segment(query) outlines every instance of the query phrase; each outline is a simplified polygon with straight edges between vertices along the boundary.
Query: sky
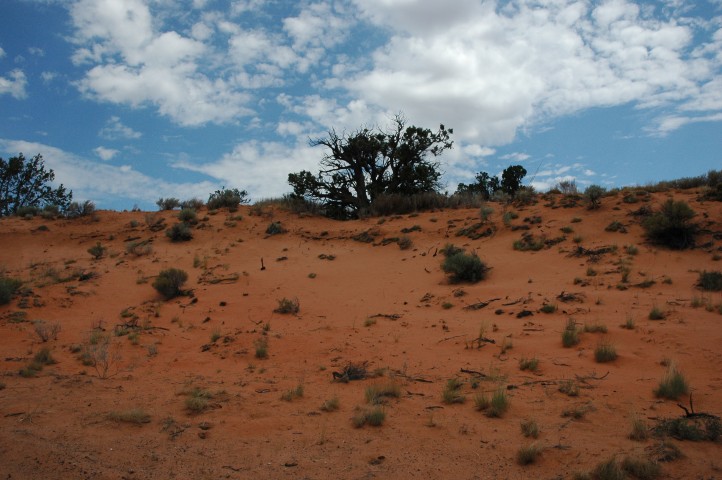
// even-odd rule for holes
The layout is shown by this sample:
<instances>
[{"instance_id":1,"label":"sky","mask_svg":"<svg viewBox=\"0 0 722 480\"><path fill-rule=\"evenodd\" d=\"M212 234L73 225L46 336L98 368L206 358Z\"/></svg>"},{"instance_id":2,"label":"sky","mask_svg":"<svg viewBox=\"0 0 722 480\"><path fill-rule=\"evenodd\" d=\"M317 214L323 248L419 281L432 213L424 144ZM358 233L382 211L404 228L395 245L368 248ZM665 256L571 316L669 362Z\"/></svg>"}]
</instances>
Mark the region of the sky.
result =
<instances>
[{"instance_id":1,"label":"sky","mask_svg":"<svg viewBox=\"0 0 722 480\"><path fill-rule=\"evenodd\" d=\"M309 145L309 139L323 138L329 130L349 133L365 127L387 128L395 115L402 114L409 124L434 130L441 124L454 129L454 147L439 158L445 189L452 194L459 182L471 183L477 171L496 175L510 165L522 165L528 172L524 182L544 191L564 180L574 180L581 190L592 183L608 187L636 185L701 174L722 167L722 0L594 1L558 0L298 0L1 0L0 9L0 157L40 155L77 200L92 200L99 209L153 209L158 198L203 199L221 187L246 189L254 201L290 193L287 174L305 169L316 173L325 150Z\"/></svg>"}]
</instances>

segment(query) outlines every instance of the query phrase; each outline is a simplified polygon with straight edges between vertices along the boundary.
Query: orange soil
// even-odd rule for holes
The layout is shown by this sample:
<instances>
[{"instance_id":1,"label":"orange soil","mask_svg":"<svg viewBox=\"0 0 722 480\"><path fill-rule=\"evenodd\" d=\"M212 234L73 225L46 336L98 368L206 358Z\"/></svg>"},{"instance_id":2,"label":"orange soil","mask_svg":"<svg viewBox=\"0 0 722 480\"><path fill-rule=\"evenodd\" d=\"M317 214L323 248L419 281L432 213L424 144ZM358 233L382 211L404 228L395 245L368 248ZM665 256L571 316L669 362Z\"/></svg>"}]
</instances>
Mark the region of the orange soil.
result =
<instances>
[{"instance_id":1,"label":"orange soil","mask_svg":"<svg viewBox=\"0 0 722 480\"><path fill-rule=\"evenodd\" d=\"M566 225L574 229L563 242L538 252L515 251L511 244L523 234L502 223L503 205L491 204L495 235L477 240L455 236L458 229L479 222L478 210L453 210L344 222L305 217L267 208L263 215L251 215L251 208L206 215L189 242L171 243L162 232L150 232L142 212L100 212L96 219L56 220L4 218L0 222L0 268L32 289L32 294L0 307L0 369L0 476L12 479L333 478L568 478L614 456L654 457L659 440L634 441L627 438L635 414L651 424L684 413L673 401L656 399L653 392L666 369L659 363L666 358L676 361L692 386L695 410L722 415L722 315L691 305L694 297L720 306L722 296L695 289L699 271L721 269L712 259L720 250L722 203L699 203L694 194L675 192L673 196L691 204L704 231L697 249L680 252L646 245L638 220L629 214L644 203L626 204L618 197L605 198L601 209L551 208L543 199L535 206L506 208L520 213L511 225L526 225L524 217L541 216L530 232L555 238ZM118 353L105 380L70 351L74 345L87 345L93 326L111 332L130 319L120 314L128 308L145 327L134 345L127 336L113 336L111 350ZM673 441L685 457L663 464L663 478L721 478L720 444ZM450 285L441 269L440 248L450 242L476 252L491 268L487 279L477 284ZM350 420L358 408L367 408L365 388L391 381L401 386L401 397L387 401L383 426L355 428ZM155 275L169 266L186 270L193 295L164 301L151 286ZM512 405L502 418L490 418L475 410L473 398L477 392L492 392L504 385ZM365 362L373 369L387 369L384 377L339 384L331 376L350 362ZM609 333L582 333L580 345L563 349L560 335L570 316L580 324L602 322ZM41 347L49 347L57 362L30 379L17 374ZM185 407L186 393L195 386L212 392L209 409L193 415ZM448 378L463 379L464 404L442 404L441 391ZM63 326L56 340L41 343L31 322L40 319ZM108 415L135 408L150 414L150 422L139 425L113 421ZM518 449L535 441L544 451L534 464L520 467L515 460ZM592 263L590 258L573 256L575 235L585 248L619 246ZM594 348L604 338L615 346L620 358L610 363L595 363ZM410 250L380 242L418 224ZM125 252L129 239L152 240L152 253L137 257ZM299 315L274 314L279 298L298 298ZM541 432L537 441L522 436L520 422L535 419ZM558 392L559 380L576 380L581 388L577 398ZM620 290L619 260L630 259L629 289ZM255 359L254 341L266 334L269 358ZM538 357L539 372L520 371L519 359ZM269 237L264 233L270 221L279 221L289 232ZM378 234L373 244L357 242L350 237L370 229ZM494 342L467 349L482 327ZM99 241L110 251L97 261L86 250ZM581 293L582 302L563 303L556 298L563 292ZM303 397L284 402L282 394L303 384ZM614 219L626 225L629 233L604 232ZM662 322L647 319L654 305L668 312ZM577 407L586 412L581 420L562 416L562 411ZM322 402L338 397L338 411L321 411ZM557 303L558 311L547 315L538 310L544 303ZM474 375L460 369L489 374L472 389ZM464 306L494 299L487 307L473 311ZM656 208L668 195L659 193L648 201ZM630 317L637 324L633 331L619 327ZM626 255L624 245L638 245L638 255ZM514 346L503 354L500 345L507 336ZM647 278L657 282L649 288L634 287ZM172 225L176 212L159 212ZM96 274L90 280L78 281L80 272ZM521 310L533 312L532 316L516 318ZM25 311L26 322L11 316Z\"/></svg>"}]
</instances>

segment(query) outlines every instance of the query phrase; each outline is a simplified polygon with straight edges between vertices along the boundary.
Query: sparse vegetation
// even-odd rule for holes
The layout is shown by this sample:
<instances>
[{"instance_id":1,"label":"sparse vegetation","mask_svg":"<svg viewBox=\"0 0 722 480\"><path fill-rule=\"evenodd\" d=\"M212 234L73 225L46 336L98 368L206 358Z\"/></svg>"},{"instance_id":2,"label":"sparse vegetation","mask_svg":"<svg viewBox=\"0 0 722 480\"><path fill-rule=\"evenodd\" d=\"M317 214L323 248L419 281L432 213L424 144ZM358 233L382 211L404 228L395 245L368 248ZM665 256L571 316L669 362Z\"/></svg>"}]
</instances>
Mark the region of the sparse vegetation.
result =
<instances>
[{"instance_id":1,"label":"sparse vegetation","mask_svg":"<svg viewBox=\"0 0 722 480\"><path fill-rule=\"evenodd\" d=\"M521 422L520 426L523 435L528 438L538 438L539 434L539 428L537 422L533 420L526 420Z\"/></svg>"},{"instance_id":2,"label":"sparse vegetation","mask_svg":"<svg viewBox=\"0 0 722 480\"><path fill-rule=\"evenodd\" d=\"M339 396L335 396L330 399L324 401L320 407L321 411L330 412L337 411L340 407L340 401L338 397Z\"/></svg>"},{"instance_id":3,"label":"sparse vegetation","mask_svg":"<svg viewBox=\"0 0 722 480\"><path fill-rule=\"evenodd\" d=\"M120 423L129 423L139 425L151 422L151 415L139 408L134 408L127 410L109 412L108 417L109 420Z\"/></svg>"},{"instance_id":4,"label":"sparse vegetation","mask_svg":"<svg viewBox=\"0 0 722 480\"><path fill-rule=\"evenodd\" d=\"M562 393L571 397L575 397L579 395L579 386L576 381L570 379L564 380L559 382L558 390Z\"/></svg>"},{"instance_id":5,"label":"sparse vegetation","mask_svg":"<svg viewBox=\"0 0 722 480\"><path fill-rule=\"evenodd\" d=\"M182 222L174 224L171 228L166 230L166 236L173 242L177 242L188 241L192 239L193 235L190 227L188 223Z\"/></svg>"},{"instance_id":6,"label":"sparse vegetation","mask_svg":"<svg viewBox=\"0 0 722 480\"><path fill-rule=\"evenodd\" d=\"M169 268L171 269L162 270L152 285L157 291L167 299L171 299L184 294L184 292L181 288L187 280L188 276L186 272L182 270L174 268Z\"/></svg>"},{"instance_id":7,"label":"sparse vegetation","mask_svg":"<svg viewBox=\"0 0 722 480\"><path fill-rule=\"evenodd\" d=\"M352 423L355 428L360 428L367 424L371 426L382 426L386 417L385 409L381 406L376 406L369 409L358 409L356 413L352 418Z\"/></svg>"},{"instance_id":8,"label":"sparse vegetation","mask_svg":"<svg viewBox=\"0 0 722 480\"><path fill-rule=\"evenodd\" d=\"M297 298L291 299L285 297L278 300L278 305L274 312L282 314L298 314L300 310L300 303Z\"/></svg>"},{"instance_id":9,"label":"sparse vegetation","mask_svg":"<svg viewBox=\"0 0 722 480\"><path fill-rule=\"evenodd\" d=\"M670 363L665 374L654 392L656 397L674 400L678 399L682 395L689 393L689 386L687 380L674 363Z\"/></svg>"},{"instance_id":10,"label":"sparse vegetation","mask_svg":"<svg viewBox=\"0 0 722 480\"><path fill-rule=\"evenodd\" d=\"M540 312L548 314L555 313L557 310L557 305L552 303L546 303L540 308Z\"/></svg>"},{"instance_id":11,"label":"sparse vegetation","mask_svg":"<svg viewBox=\"0 0 722 480\"><path fill-rule=\"evenodd\" d=\"M33 327L36 334L42 342L47 342L52 339L52 340L56 340L60 331L61 331L61 326L59 322L49 323L43 320L38 320L33 322Z\"/></svg>"},{"instance_id":12,"label":"sparse vegetation","mask_svg":"<svg viewBox=\"0 0 722 480\"><path fill-rule=\"evenodd\" d=\"M263 359L268 358L268 339L265 335L254 340L255 353L255 357L259 359Z\"/></svg>"},{"instance_id":13,"label":"sparse vegetation","mask_svg":"<svg viewBox=\"0 0 722 480\"><path fill-rule=\"evenodd\" d=\"M300 398L304 396L304 388L303 384L299 383L295 388L288 390L281 395L281 400L290 402L295 399Z\"/></svg>"},{"instance_id":14,"label":"sparse vegetation","mask_svg":"<svg viewBox=\"0 0 722 480\"><path fill-rule=\"evenodd\" d=\"M527 370L533 372L537 372L538 368L539 361L537 357L528 358L522 357L519 362L519 366L520 370L525 371Z\"/></svg>"},{"instance_id":15,"label":"sparse vegetation","mask_svg":"<svg viewBox=\"0 0 722 480\"><path fill-rule=\"evenodd\" d=\"M654 306L650 311L648 315L649 320L662 320L666 318L666 314L663 310L656 306Z\"/></svg>"},{"instance_id":16,"label":"sparse vegetation","mask_svg":"<svg viewBox=\"0 0 722 480\"><path fill-rule=\"evenodd\" d=\"M475 283L485 279L489 268L478 256L471 254L467 254L462 251L446 256L442 264L443 271L449 275L449 280L453 283L467 282L471 283Z\"/></svg>"},{"instance_id":17,"label":"sparse vegetation","mask_svg":"<svg viewBox=\"0 0 722 480\"><path fill-rule=\"evenodd\" d=\"M87 249L87 251L95 260L102 258L105 254L107 250L107 248L103 246L99 241L95 245Z\"/></svg>"},{"instance_id":18,"label":"sparse vegetation","mask_svg":"<svg viewBox=\"0 0 722 480\"><path fill-rule=\"evenodd\" d=\"M533 444L520 448L517 452L516 460L518 464L523 466L531 464L535 462L537 458L540 454L542 450L538 444L534 443Z\"/></svg>"},{"instance_id":19,"label":"sparse vegetation","mask_svg":"<svg viewBox=\"0 0 722 480\"><path fill-rule=\"evenodd\" d=\"M236 188L230 189L224 187L214 192L209 195L209 198L206 204L208 210L217 210L221 208L227 208L232 212L237 210L239 205L248 203L248 193L244 190L240 190Z\"/></svg>"},{"instance_id":20,"label":"sparse vegetation","mask_svg":"<svg viewBox=\"0 0 722 480\"><path fill-rule=\"evenodd\" d=\"M607 340L601 340L597 345L594 352L595 360L599 363L604 363L614 361L618 356L615 346Z\"/></svg>"},{"instance_id":21,"label":"sparse vegetation","mask_svg":"<svg viewBox=\"0 0 722 480\"><path fill-rule=\"evenodd\" d=\"M660 211L646 218L641 224L645 230L647 239L651 242L655 244L666 246L673 249L686 249L694 246L698 227L690 221L695 217L695 213L686 202L668 199L663 205Z\"/></svg>"},{"instance_id":22,"label":"sparse vegetation","mask_svg":"<svg viewBox=\"0 0 722 480\"><path fill-rule=\"evenodd\" d=\"M271 222L273 223L269 224L267 228L265 233L270 236L286 233L287 231L281 224L280 222Z\"/></svg>"},{"instance_id":23,"label":"sparse vegetation","mask_svg":"<svg viewBox=\"0 0 722 480\"><path fill-rule=\"evenodd\" d=\"M562 343L565 348L568 348L578 344L580 340L579 339L579 335L576 323L571 317L567 322L562 334Z\"/></svg>"},{"instance_id":24,"label":"sparse vegetation","mask_svg":"<svg viewBox=\"0 0 722 480\"><path fill-rule=\"evenodd\" d=\"M16 279L8 278L1 274L0 275L0 305L4 305L9 303L14 295L22 284L22 280Z\"/></svg>"},{"instance_id":25,"label":"sparse vegetation","mask_svg":"<svg viewBox=\"0 0 722 480\"><path fill-rule=\"evenodd\" d=\"M442 391L442 402L447 404L464 403L466 399L465 395L461 391L461 387L463 386L463 382L457 378L450 378L446 383Z\"/></svg>"},{"instance_id":26,"label":"sparse vegetation","mask_svg":"<svg viewBox=\"0 0 722 480\"><path fill-rule=\"evenodd\" d=\"M365 391L365 398L368 403L375 405L385 404L388 398L399 398L401 395L401 387L396 383L392 381L382 384L376 384L368 386Z\"/></svg>"},{"instance_id":27,"label":"sparse vegetation","mask_svg":"<svg viewBox=\"0 0 722 480\"><path fill-rule=\"evenodd\" d=\"M637 415L632 416L632 425L631 430L629 434L629 438L636 441L645 441L649 436L649 429L647 424L644 419Z\"/></svg>"},{"instance_id":28,"label":"sparse vegetation","mask_svg":"<svg viewBox=\"0 0 722 480\"><path fill-rule=\"evenodd\" d=\"M174 210L180 206L180 200L176 198L171 197L167 198L160 198L156 201L156 205L159 207L159 210Z\"/></svg>"},{"instance_id":29,"label":"sparse vegetation","mask_svg":"<svg viewBox=\"0 0 722 480\"><path fill-rule=\"evenodd\" d=\"M213 395L210 391L196 387L188 392L185 401L185 406L189 413L200 413L206 410L210 407L210 401L213 397Z\"/></svg>"},{"instance_id":30,"label":"sparse vegetation","mask_svg":"<svg viewBox=\"0 0 722 480\"><path fill-rule=\"evenodd\" d=\"M718 271L704 271L699 274L699 279L697 284L702 290L709 291L722 291L722 272Z\"/></svg>"}]
</instances>

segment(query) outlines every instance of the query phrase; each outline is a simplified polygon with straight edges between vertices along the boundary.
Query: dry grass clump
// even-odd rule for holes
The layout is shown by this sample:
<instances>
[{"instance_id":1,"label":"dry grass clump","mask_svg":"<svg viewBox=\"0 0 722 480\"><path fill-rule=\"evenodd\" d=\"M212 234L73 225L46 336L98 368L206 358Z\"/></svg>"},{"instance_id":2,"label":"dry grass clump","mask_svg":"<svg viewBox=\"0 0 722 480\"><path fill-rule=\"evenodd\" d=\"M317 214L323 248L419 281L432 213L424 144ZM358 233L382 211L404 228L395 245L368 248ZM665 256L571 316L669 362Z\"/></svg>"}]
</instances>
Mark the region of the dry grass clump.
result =
<instances>
[{"instance_id":1,"label":"dry grass clump","mask_svg":"<svg viewBox=\"0 0 722 480\"><path fill-rule=\"evenodd\" d=\"M525 437L538 438L539 434L539 428L537 422L533 420L526 420L522 421L520 425L522 433Z\"/></svg>"},{"instance_id":2,"label":"dry grass clump","mask_svg":"<svg viewBox=\"0 0 722 480\"><path fill-rule=\"evenodd\" d=\"M558 390L563 393L571 397L575 397L579 395L579 387L577 383L573 380L569 379L570 380L564 380L559 383Z\"/></svg>"},{"instance_id":3,"label":"dry grass clump","mask_svg":"<svg viewBox=\"0 0 722 480\"><path fill-rule=\"evenodd\" d=\"M365 425L376 426L380 426L384 423L386 416L385 411L382 406L376 406L370 409L358 409L356 414L352 418L352 423L355 428L360 428Z\"/></svg>"},{"instance_id":4,"label":"dry grass clump","mask_svg":"<svg viewBox=\"0 0 722 480\"><path fill-rule=\"evenodd\" d=\"M127 410L110 412L108 415L108 419L119 423L129 423L139 425L151 422L151 415L139 408L134 408Z\"/></svg>"},{"instance_id":5,"label":"dry grass clump","mask_svg":"<svg viewBox=\"0 0 722 480\"><path fill-rule=\"evenodd\" d=\"M573 346L578 344L580 341L576 323L573 318L569 318L566 324L562 334L562 343L565 348L569 348Z\"/></svg>"},{"instance_id":6,"label":"dry grass clump","mask_svg":"<svg viewBox=\"0 0 722 480\"><path fill-rule=\"evenodd\" d=\"M542 449L537 443L531 443L533 444L520 448L517 452L516 460L518 464L523 466L531 464L535 462L542 451Z\"/></svg>"},{"instance_id":7,"label":"dry grass clump","mask_svg":"<svg viewBox=\"0 0 722 480\"><path fill-rule=\"evenodd\" d=\"M340 407L340 401L338 397L339 396L335 396L330 399L324 401L320 407L321 410L327 412L332 412L338 410Z\"/></svg>"},{"instance_id":8,"label":"dry grass clump","mask_svg":"<svg viewBox=\"0 0 722 480\"><path fill-rule=\"evenodd\" d=\"M594 352L595 360L600 363L604 363L614 361L618 356L615 346L607 340L601 340L597 345Z\"/></svg>"},{"instance_id":9,"label":"dry grass clump","mask_svg":"<svg viewBox=\"0 0 722 480\"><path fill-rule=\"evenodd\" d=\"M304 393L304 388L303 384L299 384L293 389L288 390L282 394L281 399L289 402L295 399L303 397Z\"/></svg>"},{"instance_id":10,"label":"dry grass clump","mask_svg":"<svg viewBox=\"0 0 722 480\"><path fill-rule=\"evenodd\" d=\"M657 387L654 391L656 397L675 400L681 395L689 393L689 386L687 380L674 363L670 363L664 376Z\"/></svg>"},{"instance_id":11,"label":"dry grass clump","mask_svg":"<svg viewBox=\"0 0 722 480\"><path fill-rule=\"evenodd\" d=\"M510 402L505 389L506 388L500 387L492 394L491 398L487 397L485 393L482 393L475 396L474 401L476 410L483 411L488 418L500 418L509 409Z\"/></svg>"},{"instance_id":12,"label":"dry grass clump","mask_svg":"<svg viewBox=\"0 0 722 480\"><path fill-rule=\"evenodd\" d=\"M196 387L188 392L185 401L185 406L188 411L192 413L201 413L210 407L210 401L213 397L213 395L210 391Z\"/></svg>"},{"instance_id":13,"label":"dry grass clump","mask_svg":"<svg viewBox=\"0 0 722 480\"><path fill-rule=\"evenodd\" d=\"M268 358L268 339L265 335L254 340L255 353L255 357L259 359L263 359Z\"/></svg>"},{"instance_id":14,"label":"dry grass clump","mask_svg":"<svg viewBox=\"0 0 722 480\"><path fill-rule=\"evenodd\" d=\"M161 271L155 280L152 285L157 291L167 299L171 299L175 297L183 295L184 293L181 289L182 285L187 281L188 276L186 272L182 270L174 268L170 268Z\"/></svg>"},{"instance_id":15,"label":"dry grass clump","mask_svg":"<svg viewBox=\"0 0 722 480\"><path fill-rule=\"evenodd\" d=\"M42 342L47 342L52 339L53 340L57 340L58 335L61 330L61 325L57 322L51 324L43 320L38 320L33 322L33 327L36 334Z\"/></svg>"},{"instance_id":16,"label":"dry grass clump","mask_svg":"<svg viewBox=\"0 0 722 480\"><path fill-rule=\"evenodd\" d=\"M281 314L297 314L300 310L300 303L297 298L289 299L284 297L278 301L278 307L273 311Z\"/></svg>"},{"instance_id":17,"label":"dry grass clump","mask_svg":"<svg viewBox=\"0 0 722 480\"><path fill-rule=\"evenodd\" d=\"M656 306L654 306L650 311L648 315L649 320L661 320L665 319L667 313L663 311L663 310Z\"/></svg>"},{"instance_id":18,"label":"dry grass clump","mask_svg":"<svg viewBox=\"0 0 722 480\"><path fill-rule=\"evenodd\" d=\"M628 437L633 440L638 441L644 441L648 439L649 435L649 429L647 423L642 418L635 414L632 419L632 427Z\"/></svg>"},{"instance_id":19,"label":"dry grass clump","mask_svg":"<svg viewBox=\"0 0 722 480\"><path fill-rule=\"evenodd\" d=\"M448 404L460 403L464 403L466 399L464 394L460 392L463 382L457 378L453 378L448 380L442 392L442 402Z\"/></svg>"},{"instance_id":20,"label":"dry grass clump","mask_svg":"<svg viewBox=\"0 0 722 480\"><path fill-rule=\"evenodd\" d=\"M371 385L366 388L365 393L365 398L368 403L375 405L385 404L388 398L399 398L401 395L401 388L397 383L393 382L387 382L389 383Z\"/></svg>"},{"instance_id":21,"label":"dry grass clump","mask_svg":"<svg viewBox=\"0 0 722 480\"><path fill-rule=\"evenodd\" d=\"M519 366L520 370L524 371L528 370L535 373L538 369L539 361L537 357L528 358L524 357L519 361Z\"/></svg>"}]
</instances>

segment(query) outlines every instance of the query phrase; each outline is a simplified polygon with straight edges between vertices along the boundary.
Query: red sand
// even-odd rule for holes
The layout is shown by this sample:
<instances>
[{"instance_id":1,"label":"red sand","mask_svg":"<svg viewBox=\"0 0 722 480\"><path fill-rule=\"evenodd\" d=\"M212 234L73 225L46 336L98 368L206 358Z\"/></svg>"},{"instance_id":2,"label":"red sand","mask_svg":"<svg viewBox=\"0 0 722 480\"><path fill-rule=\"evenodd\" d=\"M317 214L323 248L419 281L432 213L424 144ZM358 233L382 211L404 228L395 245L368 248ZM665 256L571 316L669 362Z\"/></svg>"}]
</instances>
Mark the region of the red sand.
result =
<instances>
[{"instance_id":1,"label":"red sand","mask_svg":"<svg viewBox=\"0 0 722 480\"><path fill-rule=\"evenodd\" d=\"M171 243L163 232L150 232L143 212L99 212L97 219L59 220L5 218L0 220L0 266L9 277L21 278L33 293L1 307L0 476L12 479L356 478L571 478L616 455L655 459L660 440L633 441L628 437L635 414L652 426L658 420L684 414L674 401L658 399L653 393L664 373L663 358L675 361L691 384L696 411L722 415L722 317L715 308L692 307L694 298L719 307L722 296L695 288L700 270L722 270L719 262L722 203L700 203L692 193L654 194L649 203L656 208L670 195L691 204L704 231L695 250L673 251L646 244L638 220L629 214L643 204L624 204L619 197L606 197L600 210L543 206L509 207L491 203L495 235L477 240L455 236L458 229L479 222L478 209L452 210L345 222L296 215L268 208L259 217L250 208L208 215L189 242ZM662 478L722 478L719 443L667 440L681 449L684 458L662 464ZM120 314L128 309L143 327L134 345L127 336L112 336L110 378L100 378L94 366L84 366L71 348L88 344L94 326L110 333L131 319ZM477 284L449 284L441 268L441 248L449 242L476 252L491 268L487 279ZM387 401L383 426L355 428L351 420L358 408L369 408L364 395L367 386L391 382L400 386L401 396ZM511 245L524 234L502 223L504 210L520 214L510 225L530 225L530 233L556 238L567 225L573 229L561 243L537 252L515 251ZM165 301L151 286L155 276L168 266L186 270L194 296ZM489 418L474 408L474 394L489 394L504 386L512 404L502 418ZM342 383L332 381L332 374L351 362L366 362L370 370L385 369L384 377ZM570 316L580 325L602 323L608 333L582 333L579 345L563 349L560 336ZM42 347L49 347L58 364L47 366L32 379L17 374ZM466 403L445 405L440 396L448 378L462 379ZM213 394L206 411L191 414L184 403L191 388L202 388ZM617 250L597 259L573 256L576 235L587 250L616 244ZM57 339L42 343L33 328L37 319L62 325ZM609 363L595 363L594 348L604 338L613 344L620 357ZM151 420L138 425L111 420L112 414L140 408ZM534 442L543 449L535 464L519 466L516 451ZM380 242L418 224L409 250ZM152 252L139 257L126 252L127 240L152 240ZM299 315L274 313L280 298L299 299ZM541 431L538 440L523 437L520 422L535 419ZM579 395L571 398L558 390L561 380L577 380ZM268 359L255 359L254 341L268 339ZM279 221L289 232L269 237L264 232L271 221ZM623 258L631 268L627 290L619 290ZM520 371L519 360L537 357L538 372ZM97 261L86 250L100 241L109 253ZM369 229L377 235L373 243L361 243L350 238ZM285 402L281 396L301 384L304 396ZM654 305L668 313L662 322L647 319ZM491 344L469 345L483 326ZM628 233L604 231L614 219L626 225ZM340 409L326 413L319 406L337 396ZM580 294L581 301L566 303L556 299L563 292ZM544 303L556 303L558 312L547 314L538 311ZM579 420L561 415L572 408L585 413ZM464 306L490 300L487 307L470 311ZM159 212L171 225L177 212ZM637 245L639 254L627 255L625 245ZM632 331L621 327L629 317L636 323ZM77 274L93 272L95 277L81 282ZM635 286L648 278L656 283L647 288ZM524 223L523 218L542 217L539 224ZM487 375L479 381L462 369ZM26 312L25 321L17 322L16 312ZM513 347L501 353L505 337ZM523 309L534 314L517 319Z\"/></svg>"}]
</instances>

